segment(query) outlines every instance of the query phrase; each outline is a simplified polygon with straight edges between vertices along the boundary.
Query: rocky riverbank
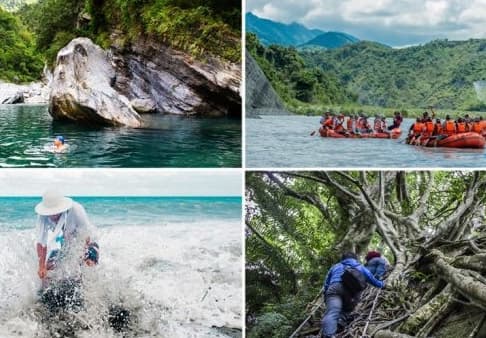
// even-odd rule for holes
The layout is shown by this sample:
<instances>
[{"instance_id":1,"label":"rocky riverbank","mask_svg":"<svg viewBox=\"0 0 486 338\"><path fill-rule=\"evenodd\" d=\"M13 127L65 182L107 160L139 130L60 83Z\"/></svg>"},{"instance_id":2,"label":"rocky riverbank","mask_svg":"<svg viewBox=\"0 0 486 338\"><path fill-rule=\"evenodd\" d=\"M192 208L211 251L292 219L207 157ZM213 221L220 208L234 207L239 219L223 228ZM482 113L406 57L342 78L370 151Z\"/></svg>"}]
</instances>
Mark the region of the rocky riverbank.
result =
<instances>
[{"instance_id":1,"label":"rocky riverbank","mask_svg":"<svg viewBox=\"0 0 486 338\"><path fill-rule=\"evenodd\" d=\"M49 85L45 82L35 82L28 84L16 84L4 82L0 82L0 104L17 104L21 103L34 104L47 104L49 97Z\"/></svg>"}]
</instances>

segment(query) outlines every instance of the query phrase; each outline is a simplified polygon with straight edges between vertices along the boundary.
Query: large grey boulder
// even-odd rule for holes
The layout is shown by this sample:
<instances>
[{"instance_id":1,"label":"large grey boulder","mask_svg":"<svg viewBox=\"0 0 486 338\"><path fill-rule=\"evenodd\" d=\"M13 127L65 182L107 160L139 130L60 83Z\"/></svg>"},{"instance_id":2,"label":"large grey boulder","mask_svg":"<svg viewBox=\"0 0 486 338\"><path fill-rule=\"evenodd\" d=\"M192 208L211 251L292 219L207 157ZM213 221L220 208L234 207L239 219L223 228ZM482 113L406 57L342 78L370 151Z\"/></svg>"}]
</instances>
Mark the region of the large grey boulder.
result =
<instances>
[{"instance_id":1,"label":"large grey boulder","mask_svg":"<svg viewBox=\"0 0 486 338\"><path fill-rule=\"evenodd\" d=\"M108 53L95 44L88 38L77 38L72 41L58 53L51 83L51 88L49 100L49 112L55 120L69 120L87 124L123 125L133 127L141 127L141 119L138 113L131 107L129 99L118 92L112 87L116 80L116 75L114 67L110 61Z\"/></svg>"},{"instance_id":2,"label":"large grey boulder","mask_svg":"<svg viewBox=\"0 0 486 338\"><path fill-rule=\"evenodd\" d=\"M260 115L287 115L289 114L282 101L261 69L258 64L248 51L246 51L246 100L245 104L247 117L256 117Z\"/></svg>"}]
</instances>

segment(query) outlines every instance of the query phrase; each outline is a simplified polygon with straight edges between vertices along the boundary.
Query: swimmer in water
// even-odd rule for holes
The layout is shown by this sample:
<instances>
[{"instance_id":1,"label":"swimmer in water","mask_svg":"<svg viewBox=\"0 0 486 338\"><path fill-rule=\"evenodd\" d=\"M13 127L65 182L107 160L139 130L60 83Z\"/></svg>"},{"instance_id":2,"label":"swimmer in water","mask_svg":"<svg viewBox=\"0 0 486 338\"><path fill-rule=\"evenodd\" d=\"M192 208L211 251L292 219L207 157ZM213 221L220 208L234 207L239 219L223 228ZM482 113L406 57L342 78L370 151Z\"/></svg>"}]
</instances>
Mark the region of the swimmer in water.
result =
<instances>
[{"instance_id":1,"label":"swimmer in water","mask_svg":"<svg viewBox=\"0 0 486 338\"><path fill-rule=\"evenodd\" d=\"M56 136L55 140L54 141L54 151L59 152L60 152L64 151L67 147L67 145L65 145L65 140L63 136Z\"/></svg>"}]
</instances>

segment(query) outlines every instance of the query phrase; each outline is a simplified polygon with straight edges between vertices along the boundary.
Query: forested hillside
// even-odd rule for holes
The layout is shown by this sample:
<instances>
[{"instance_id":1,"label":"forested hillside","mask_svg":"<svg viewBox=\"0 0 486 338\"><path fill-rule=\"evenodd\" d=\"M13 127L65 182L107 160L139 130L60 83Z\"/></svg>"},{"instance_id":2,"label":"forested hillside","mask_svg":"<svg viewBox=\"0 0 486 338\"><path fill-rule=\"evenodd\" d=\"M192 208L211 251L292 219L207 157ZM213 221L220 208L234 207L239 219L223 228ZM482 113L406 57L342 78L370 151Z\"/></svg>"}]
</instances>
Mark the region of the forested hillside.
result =
<instances>
[{"instance_id":1,"label":"forested hillside","mask_svg":"<svg viewBox=\"0 0 486 338\"><path fill-rule=\"evenodd\" d=\"M52 63L58 51L75 37L88 37L106 49L113 41L120 45L126 45L142 37L147 37L189 54L203 61L208 54L233 62L239 62L241 58L241 1L237 0L226 1L220 0L199 1L176 0L40 0L34 4L24 5L14 14L20 17L32 34L33 38L23 27L23 30L35 44L36 51L41 54L48 63ZM17 67L13 67L7 62L6 67L20 78L32 75ZM29 53L16 55L20 62L29 63ZM5 35L17 35L19 30L11 31L11 26L4 26ZM0 75L2 78L11 79L4 75ZM36 77L40 77L40 71Z\"/></svg>"},{"instance_id":2,"label":"forested hillside","mask_svg":"<svg viewBox=\"0 0 486 338\"><path fill-rule=\"evenodd\" d=\"M289 109L293 111L302 105L323 104L334 104L344 102L353 102L357 99L351 92L346 90L344 86L335 75L318 67L310 67L306 65L305 60L296 48L273 45L266 47L261 44L255 34L248 33L246 41L248 50L256 60L276 91L283 100Z\"/></svg>"},{"instance_id":3,"label":"forested hillside","mask_svg":"<svg viewBox=\"0 0 486 338\"><path fill-rule=\"evenodd\" d=\"M425 107L431 105L446 109L458 109L465 110L481 108L481 103L478 99L474 86L475 81L486 79L486 40L473 39L466 41L453 41L441 40L433 41L424 45L400 49L393 49L373 42L362 42L333 50L321 51L305 51L301 54L310 69L317 68L336 76L344 85L346 89L356 94L360 104L373 105L385 107Z\"/></svg>"},{"instance_id":4,"label":"forested hillside","mask_svg":"<svg viewBox=\"0 0 486 338\"><path fill-rule=\"evenodd\" d=\"M0 79L17 82L24 82L33 80L40 77L43 69L43 61L40 55L35 48L35 41L32 35L21 22L19 18L10 13L0 9Z\"/></svg>"}]
</instances>

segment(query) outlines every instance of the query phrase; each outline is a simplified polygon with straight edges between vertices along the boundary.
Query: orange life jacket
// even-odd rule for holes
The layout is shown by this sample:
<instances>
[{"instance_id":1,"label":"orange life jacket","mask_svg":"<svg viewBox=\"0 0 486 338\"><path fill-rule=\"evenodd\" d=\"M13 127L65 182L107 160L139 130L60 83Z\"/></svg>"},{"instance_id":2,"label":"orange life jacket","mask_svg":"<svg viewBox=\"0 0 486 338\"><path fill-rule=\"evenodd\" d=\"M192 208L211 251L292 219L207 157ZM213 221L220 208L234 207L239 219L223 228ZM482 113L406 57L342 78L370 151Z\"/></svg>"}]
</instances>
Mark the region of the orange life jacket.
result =
<instances>
[{"instance_id":1,"label":"orange life jacket","mask_svg":"<svg viewBox=\"0 0 486 338\"><path fill-rule=\"evenodd\" d=\"M480 123L483 130L486 130L486 120L481 120Z\"/></svg>"},{"instance_id":2,"label":"orange life jacket","mask_svg":"<svg viewBox=\"0 0 486 338\"><path fill-rule=\"evenodd\" d=\"M324 126L332 128L333 124L333 120L332 117L329 117L325 120L324 125Z\"/></svg>"},{"instance_id":3,"label":"orange life jacket","mask_svg":"<svg viewBox=\"0 0 486 338\"><path fill-rule=\"evenodd\" d=\"M481 134L481 133L483 129L480 122L474 122L472 125L471 131Z\"/></svg>"},{"instance_id":4,"label":"orange life jacket","mask_svg":"<svg viewBox=\"0 0 486 338\"><path fill-rule=\"evenodd\" d=\"M425 128L426 132L432 134L434 130L434 123L431 121L427 121L429 122L425 122Z\"/></svg>"},{"instance_id":5,"label":"orange life jacket","mask_svg":"<svg viewBox=\"0 0 486 338\"><path fill-rule=\"evenodd\" d=\"M456 132L456 128L455 123L453 120L449 120L444 122L444 130L445 134L450 135L454 134Z\"/></svg>"},{"instance_id":6,"label":"orange life jacket","mask_svg":"<svg viewBox=\"0 0 486 338\"><path fill-rule=\"evenodd\" d=\"M417 134L422 133L422 132L424 128L424 123L420 122L415 122L413 126L413 131Z\"/></svg>"},{"instance_id":7,"label":"orange life jacket","mask_svg":"<svg viewBox=\"0 0 486 338\"><path fill-rule=\"evenodd\" d=\"M466 123L462 122L458 122L460 123L457 123L457 133L465 133L467 131L466 127Z\"/></svg>"}]
</instances>

